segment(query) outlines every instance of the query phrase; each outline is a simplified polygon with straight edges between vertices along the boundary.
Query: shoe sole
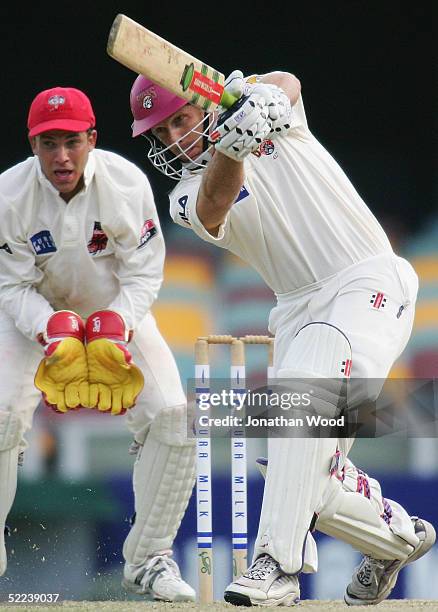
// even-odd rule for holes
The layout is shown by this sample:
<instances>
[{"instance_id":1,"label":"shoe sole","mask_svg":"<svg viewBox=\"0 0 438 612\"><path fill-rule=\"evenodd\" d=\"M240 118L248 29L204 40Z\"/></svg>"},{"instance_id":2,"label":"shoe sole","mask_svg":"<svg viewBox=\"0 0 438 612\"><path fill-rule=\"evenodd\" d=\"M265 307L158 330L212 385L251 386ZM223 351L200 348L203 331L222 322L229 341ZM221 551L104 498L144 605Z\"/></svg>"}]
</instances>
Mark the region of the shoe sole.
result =
<instances>
[{"instance_id":1,"label":"shoe sole","mask_svg":"<svg viewBox=\"0 0 438 612\"><path fill-rule=\"evenodd\" d=\"M224 596L225 601L236 606L242 606L251 607L253 604L248 596L230 591L225 591Z\"/></svg>"},{"instance_id":2,"label":"shoe sole","mask_svg":"<svg viewBox=\"0 0 438 612\"><path fill-rule=\"evenodd\" d=\"M356 599L346 591L344 598L345 603L350 606L359 605L377 605L389 596L397 580L399 572L407 565L417 560L426 554L434 544L436 540L436 533L432 524L422 519L421 520L425 528L425 538L416 551L406 558L399 566L396 572L395 572L380 596L373 600L364 600Z\"/></svg>"},{"instance_id":3,"label":"shoe sole","mask_svg":"<svg viewBox=\"0 0 438 612\"><path fill-rule=\"evenodd\" d=\"M150 590L146 591L140 586L125 579L122 579L122 587L126 590L136 594L145 596L148 600L153 601L160 601L172 603L175 602L190 602L194 603L196 600L196 598L191 598L184 596L177 595L173 600L166 598L162 598L153 594Z\"/></svg>"},{"instance_id":4,"label":"shoe sole","mask_svg":"<svg viewBox=\"0 0 438 612\"><path fill-rule=\"evenodd\" d=\"M225 591L224 596L225 601L236 606L243 606L247 607L256 606L272 607L277 606L292 606L298 604L301 598L293 594L289 594L280 599L272 599L264 600L252 599L248 596L234 591Z\"/></svg>"}]
</instances>

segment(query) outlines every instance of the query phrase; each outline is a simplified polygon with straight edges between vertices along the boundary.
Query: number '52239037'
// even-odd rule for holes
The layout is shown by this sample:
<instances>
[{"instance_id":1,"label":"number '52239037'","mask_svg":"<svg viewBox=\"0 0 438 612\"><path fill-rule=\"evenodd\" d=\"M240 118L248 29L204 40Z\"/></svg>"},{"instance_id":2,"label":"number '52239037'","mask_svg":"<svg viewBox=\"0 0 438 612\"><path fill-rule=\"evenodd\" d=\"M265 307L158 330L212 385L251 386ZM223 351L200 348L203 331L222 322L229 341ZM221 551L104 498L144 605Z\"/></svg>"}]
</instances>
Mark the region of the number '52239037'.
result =
<instances>
[{"instance_id":1,"label":"number '52239037'","mask_svg":"<svg viewBox=\"0 0 438 612\"><path fill-rule=\"evenodd\" d=\"M59 598L59 593L8 593L8 602L13 603L56 603Z\"/></svg>"}]
</instances>

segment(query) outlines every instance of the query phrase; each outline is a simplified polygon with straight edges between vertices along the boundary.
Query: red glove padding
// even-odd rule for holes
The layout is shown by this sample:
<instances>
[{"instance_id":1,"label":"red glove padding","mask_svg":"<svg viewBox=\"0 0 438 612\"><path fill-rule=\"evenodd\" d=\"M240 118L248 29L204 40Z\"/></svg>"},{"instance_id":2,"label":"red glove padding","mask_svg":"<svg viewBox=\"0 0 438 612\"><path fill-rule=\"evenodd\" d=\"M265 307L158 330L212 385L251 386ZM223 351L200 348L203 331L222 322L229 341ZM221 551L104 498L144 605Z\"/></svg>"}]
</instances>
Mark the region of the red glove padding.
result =
<instances>
[{"instance_id":1,"label":"red glove padding","mask_svg":"<svg viewBox=\"0 0 438 612\"><path fill-rule=\"evenodd\" d=\"M132 361L132 357L127 348L131 335L121 315L113 311L103 310L94 313L88 317L85 332L89 374L90 392L90 403L101 411L110 411L114 415L122 414L135 405L136 398L144 386L144 378L142 372Z\"/></svg>"},{"instance_id":2,"label":"red glove padding","mask_svg":"<svg viewBox=\"0 0 438 612\"><path fill-rule=\"evenodd\" d=\"M40 335L38 339L45 349L45 357L40 363L35 376L35 385L42 393L45 404L59 412L65 412L70 409L80 408L89 404L88 368L85 347L83 343L85 330L83 321L77 314L71 311L57 311L49 319L44 334Z\"/></svg>"}]
</instances>

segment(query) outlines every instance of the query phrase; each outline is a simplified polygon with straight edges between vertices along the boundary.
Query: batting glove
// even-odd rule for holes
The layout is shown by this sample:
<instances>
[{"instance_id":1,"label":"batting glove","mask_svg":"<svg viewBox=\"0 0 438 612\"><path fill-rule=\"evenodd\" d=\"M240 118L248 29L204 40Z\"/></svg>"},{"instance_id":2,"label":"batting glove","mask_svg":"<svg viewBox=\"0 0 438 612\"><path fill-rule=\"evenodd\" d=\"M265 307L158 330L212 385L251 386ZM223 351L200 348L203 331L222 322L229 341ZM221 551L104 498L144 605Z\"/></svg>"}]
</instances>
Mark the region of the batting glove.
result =
<instances>
[{"instance_id":1,"label":"batting glove","mask_svg":"<svg viewBox=\"0 0 438 612\"><path fill-rule=\"evenodd\" d=\"M272 126L268 120L268 112L264 97L252 92L248 97L242 97L226 112L219 116L218 122L209 139L215 146L215 150L237 161L242 161L248 154L257 149L260 144L269 134Z\"/></svg>"},{"instance_id":2,"label":"batting glove","mask_svg":"<svg viewBox=\"0 0 438 612\"><path fill-rule=\"evenodd\" d=\"M108 309L94 312L87 320L85 334L87 343L86 348L89 372L90 394L90 403L101 411L110 412L114 415L122 414L135 405L136 399L144 385L144 378L142 372L132 361L132 357L127 348L130 337L130 333L121 315Z\"/></svg>"},{"instance_id":3,"label":"batting glove","mask_svg":"<svg viewBox=\"0 0 438 612\"><path fill-rule=\"evenodd\" d=\"M286 93L280 88L274 85L254 85L254 92L257 92L259 87L262 88L263 93L266 97L267 101L267 106L269 113L269 119L271 123L271 127L270 138L273 139L286 136L289 131L291 126L292 110L290 100ZM266 91L269 90L271 95L269 100Z\"/></svg>"},{"instance_id":4,"label":"batting glove","mask_svg":"<svg viewBox=\"0 0 438 612\"><path fill-rule=\"evenodd\" d=\"M45 404L58 412L64 413L71 409L76 409L82 406L88 406L89 400L88 372L87 359L84 344L84 325L81 318L75 313L70 311L57 311L49 318L45 332L38 338L45 350L45 356L40 363L35 376L35 385L42 393Z\"/></svg>"},{"instance_id":5,"label":"batting glove","mask_svg":"<svg viewBox=\"0 0 438 612\"><path fill-rule=\"evenodd\" d=\"M230 74L226 79L224 83L224 87L225 91L233 96L238 100L244 95L245 91L246 82L243 73L239 70L233 70ZM218 107L220 112L224 112L227 110L222 107ZM248 91L246 94L250 93Z\"/></svg>"},{"instance_id":6,"label":"batting glove","mask_svg":"<svg viewBox=\"0 0 438 612\"><path fill-rule=\"evenodd\" d=\"M268 110L268 117L271 124L271 129L269 137L273 139L287 135L291 126L292 109L289 97L282 89L275 85L266 83L262 83L255 81L256 77L249 77L249 81L246 80L243 74L240 70L234 70L227 78L224 85L227 92L237 98L255 93L261 95L265 100Z\"/></svg>"}]
</instances>

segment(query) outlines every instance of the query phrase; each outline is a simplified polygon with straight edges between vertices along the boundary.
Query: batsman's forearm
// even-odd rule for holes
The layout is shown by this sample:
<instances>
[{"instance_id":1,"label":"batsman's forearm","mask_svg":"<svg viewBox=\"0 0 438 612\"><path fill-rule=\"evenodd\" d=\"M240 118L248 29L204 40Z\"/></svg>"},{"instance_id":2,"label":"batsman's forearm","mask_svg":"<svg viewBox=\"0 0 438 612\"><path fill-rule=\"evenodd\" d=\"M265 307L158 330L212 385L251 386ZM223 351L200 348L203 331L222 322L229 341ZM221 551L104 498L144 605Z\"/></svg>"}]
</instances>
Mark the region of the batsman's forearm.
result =
<instances>
[{"instance_id":1,"label":"batsman's forearm","mask_svg":"<svg viewBox=\"0 0 438 612\"><path fill-rule=\"evenodd\" d=\"M214 230L218 229L225 219L228 212L237 198L244 181L244 166L243 162L233 160L218 152L216 152L203 174L203 178L198 196L197 205L197 215L205 228L214 235Z\"/></svg>"}]
</instances>

